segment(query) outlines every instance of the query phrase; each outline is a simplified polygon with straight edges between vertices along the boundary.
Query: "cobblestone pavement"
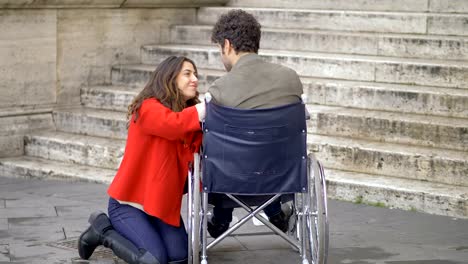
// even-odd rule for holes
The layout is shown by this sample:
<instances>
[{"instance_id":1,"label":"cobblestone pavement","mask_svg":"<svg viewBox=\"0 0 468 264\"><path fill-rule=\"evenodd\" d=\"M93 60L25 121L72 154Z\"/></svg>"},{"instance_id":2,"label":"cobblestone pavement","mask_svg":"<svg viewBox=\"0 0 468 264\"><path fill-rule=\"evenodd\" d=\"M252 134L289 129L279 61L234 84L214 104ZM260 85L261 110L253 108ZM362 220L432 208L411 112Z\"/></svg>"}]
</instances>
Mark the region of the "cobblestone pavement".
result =
<instances>
[{"instance_id":1,"label":"cobblestone pavement","mask_svg":"<svg viewBox=\"0 0 468 264\"><path fill-rule=\"evenodd\" d=\"M121 263L108 249L98 248L90 261L80 260L76 250L76 239L87 226L88 215L95 210L106 210L106 185L89 183L0 177L0 263L83 263L102 264ZM331 200L329 204L330 222L330 239L329 264L364 264L371 263L394 264L455 264L468 263L468 219L461 219L388 209ZM297 253L287 244L261 227L250 224L217 246L209 254L209 263L300 263ZM246 236L245 233L253 231L256 236Z\"/></svg>"}]
</instances>

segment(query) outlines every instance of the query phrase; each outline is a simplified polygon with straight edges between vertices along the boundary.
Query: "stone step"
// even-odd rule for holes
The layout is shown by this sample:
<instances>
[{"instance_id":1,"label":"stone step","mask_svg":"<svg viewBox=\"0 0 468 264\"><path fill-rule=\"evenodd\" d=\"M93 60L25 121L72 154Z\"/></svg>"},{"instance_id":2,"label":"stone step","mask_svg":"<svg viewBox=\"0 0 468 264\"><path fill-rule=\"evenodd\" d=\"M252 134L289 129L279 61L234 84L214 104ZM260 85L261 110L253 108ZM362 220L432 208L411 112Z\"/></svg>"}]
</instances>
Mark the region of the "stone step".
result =
<instances>
[{"instance_id":1,"label":"stone step","mask_svg":"<svg viewBox=\"0 0 468 264\"><path fill-rule=\"evenodd\" d=\"M58 109L53 113L56 126L58 131L91 136L104 137L118 139L126 139L127 133L127 126L126 113L106 110L87 108L74 108L70 109Z\"/></svg>"},{"instance_id":2,"label":"stone step","mask_svg":"<svg viewBox=\"0 0 468 264\"><path fill-rule=\"evenodd\" d=\"M440 183L452 185L468 186L468 155L466 152L451 150L412 146L390 143L375 142L364 140L335 137L331 136L313 135L309 134L307 139L308 143L309 151L314 152L317 157L327 168L366 173L390 176L427 182Z\"/></svg>"},{"instance_id":3,"label":"stone step","mask_svg":"<svg viewBox=\"0 0 468 264\"><path fill-rule=\"evenodd\" d=\"M352 55L276 50L268 50L264 49L258 53L267 61L282 64L296 70L299 75L308 77L327 78L351 80L420 85L460 88L468 88L468 62L458 61L452 61L396 58L376 56ZM203 68L223 70L218 48L212 46L192 45L146 45L141 48L142 64L157 64L169 56L174 55L184 55L194 60L196 64Z\"/></svg>"},{"instance_id":4,"label":"stone step","mask_svg":"<svg viewBox=\"0 0 468 264\"><path fill-rule=\"evenodd\" d=\"M419 115L406 113L405 115L395 112L377 111L308 104L309 110L314 121L308 131L317 134L342 136L343 137L362 138L377 141L417 145L460 150L468 150L468 119ZM120 138L125 138L126 132L126 114L122 112L115 112L85 108L65 111L59 111L55 113L57 129L62 131L80 134L100 136L108 136ZM123 109L126 105L114 106Z\"/></svg>"},{"instance_id":5,"label":"stone step","mask_svg":"<svg viewBox=\"0 0 468 264\"><path fill-rule=\"evenodd\" d=\"M325 105L349 107L363 109L409 113L465 118L468 117L468 90L464 89L459 89L436 87L405 85L380 83L347 81L324 79L302 78L304 86L304 91L308 96L307 102L316 104Z\"/></svg>"},{"instance_id":6,"label":"stone step","mask_svg":"<svg viewBox=\"0 0 468 264\"><path fill-rule=\"evenodd\" d=\"M387 11L420 12L436 12L459 13L468 13L468 2L464 0L414 0L410 1L404 0L355 0L351 1L333 0L271 0L267 1L247 0L230 0L227 6L246 8L244 7L281 8L295 8L299 7L302 9L332 9L336 10Z\"/></svg>"},{"instance_id":7,"label":"stone step","mask_svg":"<svg viewBox=\"0 0 468 264\"><path fill-rule=\"evenodd\" d=\"M373 204L379 203L392 208L421 211L428 213L464 218L468 217L468 206L467 202L468 188L459 186L456 187L449 185L384 176L350 172L325 168L328 194L329 198ZM73 181L88 181L109 184L115 175L115 170L104 169L100 168L60 162L25 156L0 159L0 175L14 175L19 177L57 179Z\"/></svg>"},{"instance_id":8,"label":"stone step","mask_svg":"<svg viewBox=\"0 0 468 264\"><path fill-rule=\"evenodd\" d=\"M142 87L130 86L122 86L115 85L111 86L103 86L81 87L81 104L89 108L93 108L126 112L128 107L138 92L142 90L143 86Z\"/></svg>"},{"instance_id":9,"label":"stone step","mask_svg":"<svg viewBox=\"0 0 468 264\"><path fill-rule=\"evenodd\" d=\"M107 138L86 136L61 132L41 132L25 136L25 155L51 160L75 164L111 169L116 170L120 164L124 151L125 141Z\"/></svg>"},{"instance_id":10,"label":"stone step","mask_svg":"<svg viewBox=\"0 0 468 264\"><path fill-rule=\"evenodd\" d=\"M419 58L453 60L468 60L468 37L461 37L434 35L430 36L424 35L390 34L378 34L313 30L297 29L282 29L262 28L262 33L260 49L276 49L300 51L308 51L350 54L373 55L408 58ZM181 25L172 27L171 32L171 43L178 44L212 45L211 40L211 34L212 26L198 25Z\"/></svg>"},{"instance_id":11,"label":"stone step","mask_svg":"<svg viewBox=\"0 0 468 264\"><path fill-rule=\"evenodd\" d=\"M443 148L468 151L468 119L418 115L408 113L403 115L400 113L380 111L372 111L339 107L315 105L308 105L308 109L311 115L312 122L310 122L309 133L340 136L343 137L360 138L375 141L425 146L439 148Z\"/></svg>"},{"instance_id":12,"label":"stone step","mask_svg":"<svg viewBox=\"0 0 468 264\"><path fill-rule=\"evenodd\" d=\"M458 117L464 118L468 116L468 90L447 88L379 83L346 81L329 79L309 78L303 77L301 79L304 86L304 91L308 96L308 103L341 106L357 108L434 115ZM149 65L119 65L113 67L112 70L114 72L112 82L116 85L121 85L128 86L138 84L143 88L144 83L149 77L154 67ZM208 90L208 85L216 79L225 74L225 71L201 69L199 67L199 91L203 93ZM94 91L95 96L102 96L111 98L115 95L99 95L99 93L107 93L107 89L102 88L101 91ZM119 109L125 112L130 101L130 100L120 105ZM118 104L117 100L113 104Z\"/></svg>"},{"instance_id":13,"label":"stone step","mask_svg":"<svg viewBox=\"0 0 468 264\"><path fill-rule=\"evenodd\" d=\"M155 65L135 64L120 64L112 66L111 71L111 81L112 85L117 86L127 86L136 87L136 90L143 89L145 85L150 79L152 73L155 69Z\"/></svg>"},{"instance_id":14,"label":"stone step","mask_svg":"<svg viewBox=\"0 0 468 264\"><path fill-rule=\"evenodd\" d=\"M365 32L394 33L425 34L455 35L462 36L468 36L468 31L465 22L468 18L468 14L417 13L397 12L357 11L321 10L293 9L276 8L242 8L246 11L254 15L263 27L268 28L313 29L346 31ZM197 16L198 23L211 25L215 23L220 15L236 8L222 7L204 7L199 9Z\"/></svg>"},{"instance_id":15,"label":"stone step","mask_svg":"<svg viewBox=\"0 0 468 264\"><path fill-rule=\"evenodd\" d=\"M21 177L47 179L57 179L73 181L85 181L110 184L117 171L113 170L67 163L26 156L19 156L21 157L4 158L0 159L0 175L5 175Z\"/></svg>"},{"instance_id":16,"label":"stone step","mask_svg":"<svg viewBox=\"0 0 468 264\"><path fill-rule=\"evenodd\" d=\"M155 66L147 64L125 64L123 65L114 65L111 70L112 74L111 80L112 84L117 86L132 87L136 87L135 91L139 92L143 88L150 78L152 73L155 69ZM198 89L200 93L206 92L207 86L210 83L221 76L224 72L220 71L216 71L199 68L201 67L197 65L199 73L199 85ZM214 74L207 74L212 72Z\"/></svg>"},{"instance_id":17,"label":"stone step","mask_svg":"<svg viewBox=\"0 0 468 264\"><path fill-rule=\"evenodd\" d=\"M433 183L416 180L401 179L392 177L350 172L329 169L325 169L325 173L328 185L328 197L341 200L352 201L358 203L377 204L386 206L392 208L417 211L460 218L468 218L468 187L457 186Z\"/></svg>"}]
</instances>

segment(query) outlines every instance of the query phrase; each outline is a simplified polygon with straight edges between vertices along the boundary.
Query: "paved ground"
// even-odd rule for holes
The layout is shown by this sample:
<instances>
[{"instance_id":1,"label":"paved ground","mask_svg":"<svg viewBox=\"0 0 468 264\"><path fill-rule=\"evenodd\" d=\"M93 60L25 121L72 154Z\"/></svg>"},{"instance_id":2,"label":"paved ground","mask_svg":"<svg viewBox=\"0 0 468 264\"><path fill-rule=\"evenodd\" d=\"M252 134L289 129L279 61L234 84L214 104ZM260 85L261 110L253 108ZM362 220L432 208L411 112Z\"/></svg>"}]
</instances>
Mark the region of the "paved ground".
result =
<instances>
[{"instance_id":1,"label":"paved ground","mask_svg":"<svg viewBox=\"0 0 468 264\"><path fill-rule=\"evenodd\" d=\"M76 183L59 181L6 178L0 176L0 263L89 263L85 261L80 261L76 249L76 239L87 226L87 217L94 209L106 210L106 185L87 183ZM366 206L336 201L329 201L329 210L331 218L329 264L364 264L371 263L394 264L455 264L468 263L468 220ZM277 237L263 231L262 227L256 229L257 235L251 238L243 234L254 226L249 226L215 248L209 255L209 263L300 263L298 255L288 245ZM107 250L100 248L93 257L92 263L120 263Z\"/></svg>"}]
</instances>

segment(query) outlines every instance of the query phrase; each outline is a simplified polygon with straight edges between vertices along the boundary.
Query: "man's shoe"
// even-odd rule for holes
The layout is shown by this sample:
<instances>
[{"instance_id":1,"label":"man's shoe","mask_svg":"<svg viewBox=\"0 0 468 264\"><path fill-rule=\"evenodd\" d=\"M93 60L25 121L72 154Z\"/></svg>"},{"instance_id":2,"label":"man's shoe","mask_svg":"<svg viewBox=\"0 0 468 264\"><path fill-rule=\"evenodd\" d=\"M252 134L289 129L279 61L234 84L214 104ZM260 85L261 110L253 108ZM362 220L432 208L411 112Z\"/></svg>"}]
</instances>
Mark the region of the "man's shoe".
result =
<instances>
[{"instance_id":1,"label":"man's shoe","mask_svg":"<svg viewBox=\"0 0 468 264\"><path fill-rule=\"evenodd\" d=\"M296 218L294 212L294 206L291 204L287 203L282 205L282 211L278 214L271 217L269 217L269 221L279 229L284 232L291 232L294 230L296 223Z\"/></svg>"},{"instance_id":2,"label":"man's shoe","mask_svg":"<svg viewBox=\"0 0 468 264\"><path fill-rule=\"evenodd\" d=\"M212 238L216 238L223 234L223 233L229 229L229 223L218 223L216 222L214 217L211 217L211 219L208 219L207 224L207 230L210 235Z\"/></svg>"},{"instance_id":3,"label":"man's shoe","mask_svg":"<svg viewBox=\"0 0 468 264\"><path fill-rule=\"evenodd\" d=\"M282 204L282 210L285 214L287 218L288 224L287 233L291 234L295 232L297 222L297 218L296 211L294 204L291 202L287 202Z\"/></svg>"},{"instance_id":4,"label":"man's shoe","mask_svg":"<svg viewBox=\"0 0 468 264\"><path fill-rule=\"evenodd\" d=\"M269 217L269 221L279 229L283 232L286 232L288 229L288 222L289 222L285 214L281 211L281 212L273 216Z\"/></svg>"}]
</instances>

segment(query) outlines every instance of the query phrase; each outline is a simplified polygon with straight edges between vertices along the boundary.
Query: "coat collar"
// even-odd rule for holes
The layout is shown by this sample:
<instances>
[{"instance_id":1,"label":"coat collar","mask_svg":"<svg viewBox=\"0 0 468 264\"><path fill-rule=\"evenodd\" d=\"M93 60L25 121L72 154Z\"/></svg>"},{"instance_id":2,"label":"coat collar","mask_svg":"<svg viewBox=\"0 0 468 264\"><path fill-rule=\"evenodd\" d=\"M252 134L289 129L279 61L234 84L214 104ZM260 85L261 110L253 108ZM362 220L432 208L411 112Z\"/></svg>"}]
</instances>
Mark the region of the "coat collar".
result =
<instances>
[{"instance_id":1,"label":"coat collar","mask_svg":"<svg viewBox=\"0 0 468 264\"><path fill-rule=\"evenodd\" d=\"M237 69L237 68L256 60L261 60L260 56L258 54L254 53L249 53L240 57L236 64L232 67L232 70Z\"/></svg>"}]
</instances>

